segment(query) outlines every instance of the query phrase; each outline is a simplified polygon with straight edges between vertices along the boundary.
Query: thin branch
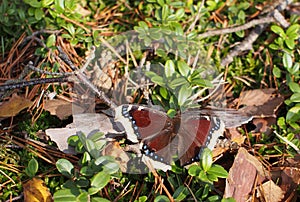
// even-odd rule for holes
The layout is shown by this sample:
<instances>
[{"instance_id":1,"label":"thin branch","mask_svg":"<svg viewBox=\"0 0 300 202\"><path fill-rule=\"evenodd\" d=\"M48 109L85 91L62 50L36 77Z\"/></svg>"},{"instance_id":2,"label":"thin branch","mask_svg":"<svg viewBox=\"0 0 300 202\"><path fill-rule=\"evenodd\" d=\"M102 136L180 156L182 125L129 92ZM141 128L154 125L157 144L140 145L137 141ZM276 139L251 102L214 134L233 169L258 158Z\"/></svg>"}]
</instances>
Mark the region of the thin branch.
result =
<instances>
[{"instance_id":1,"label":"thin branch","mask_svg":"<svg viewBox=\"0 0 300 202\"><path fill-rule=\"evenodd\" d=\"M56 47L58 48L60 55L59 55L62 60L72 68L73 71L74 69L74 74L77 78L81 82L94 92L103 102L110 107L116 107L116 104L111 101L105 94L103 91L98 90L96 86L92 84L90 80L86 77L87 76L80 71L76 71L77 68L75 66L66 54L66 52L65 54L60 46ZM93 54L94 52L92 51L92 56L90 56L86 63L90 63L94 55ZM84 64L83 66L88 66L88 64Z\"/></svg>"},{"instance_id":2,"label":"thin branch","mask_svg":"<svg viewBox=\"0 0 300 202\"><path fill-rule=\"evenodd\" d=\"M274 22L275 22L275 19L272 17L267 17L269 16L262 18L253 20L247 23L240 26L237 26L226 28L215 30L208 31L204 33L198 35L198 37L203 38L219 35L222 35L236 32L249 29L250 28L258 25L263 24Z\"/></svg>"},{"instance_id":3,"label":"thin branch","mask_svg":"<svg viewBox=\"0 0 300 202\"><path fill-rule=\"evenodd\" d=\"M252 49L252 45L257 39L260 35L268 26L268 24L266 23L264 24L260 24L256 26L244 40L243 42L242 42L231 51L229 53L223 60L222 58L221 64L222 66L226 66L232 62L234 57L238 56L241 52L250 50ZM282 1L275 9L275 10L280 11L282 11L286 9L286 7L294 0L282 0ZM274 13L276 13L274 10L267 15L267 17L274 17Z\"/></svg>"},{"instance_id":4,"label":"thin branch","mask_svg":"<svg viewBox=\"0 0 300 202\"><path fill-rule=\"evenodd\" d=\"M7 83L2 85L0 85L0 92L7 91L7 90L11 90L19 88L22 88L28 86L42 84L51 83L55 83L60 82L58 83L66 82L69 80L65 77L58 77L56 78L41 78L31 79L27 81L20 81L11 83Z\"/></svg>"},{"instance_id":5,"label":"thin branch","mask_svg":"<svg viewBox=\"0 0 300 202\"><path fill-rule=\"evenodd\" d=\"M194 20L189 27L185 33L185 34L189 31L193 30L197 22L200 18L201 11L203 7L204 3L204 0L202 0L201 4L196 15Z\"/></svg>"}]
</instances>

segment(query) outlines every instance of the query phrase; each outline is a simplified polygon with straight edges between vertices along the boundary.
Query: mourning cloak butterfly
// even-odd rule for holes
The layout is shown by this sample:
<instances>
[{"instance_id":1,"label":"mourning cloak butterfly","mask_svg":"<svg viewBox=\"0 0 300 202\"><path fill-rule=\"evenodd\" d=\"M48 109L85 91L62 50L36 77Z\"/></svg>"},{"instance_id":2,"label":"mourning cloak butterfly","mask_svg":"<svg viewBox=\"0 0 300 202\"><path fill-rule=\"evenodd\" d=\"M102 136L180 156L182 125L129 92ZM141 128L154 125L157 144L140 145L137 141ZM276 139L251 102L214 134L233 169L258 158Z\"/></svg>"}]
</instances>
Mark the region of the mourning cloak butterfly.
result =
<instances>
[{"instance_id":1,"label":"mourning cloak butterfly","mask_svg":"<svg viewBox=\"0 0 300 202\"><path fill-rule=\"evenodd\" d=\"M213 149L217 141L218 137L222 135L224 131L224 123L219 118L197 114L195 112L191 113L188 111L178 115L173 118L168 117L167 114L161 111L145 107L134 105L121 105L115 109L114 121L121 123L125 131L127 140L138 144L142 154L142 159L145 161L150 160L154 168L164 170L168 170L172 161L176 156L180 161L181 165L186 165L198 160L200 156L203 147L207 147Z\"/></svg>"}]
</instances>

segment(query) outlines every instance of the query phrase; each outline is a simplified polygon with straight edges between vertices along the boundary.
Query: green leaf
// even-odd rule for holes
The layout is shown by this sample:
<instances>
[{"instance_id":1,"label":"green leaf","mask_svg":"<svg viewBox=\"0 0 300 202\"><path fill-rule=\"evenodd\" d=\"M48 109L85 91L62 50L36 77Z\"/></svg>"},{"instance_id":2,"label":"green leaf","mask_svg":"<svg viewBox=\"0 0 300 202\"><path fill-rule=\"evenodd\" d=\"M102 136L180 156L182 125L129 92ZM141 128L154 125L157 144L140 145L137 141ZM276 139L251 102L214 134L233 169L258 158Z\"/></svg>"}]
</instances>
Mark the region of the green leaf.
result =
<instances>
[{"instance_id":1,"label":"green leaf","mask_svg":"<svg viewBox=\"0 0 300 202\"><path fill-rule=\"evenodd\" d=\"M206 172L211 168L213 161L212 157L212 153L210 149L206 148L204 148L202 154L201 152L200 160L200 164L203 170Z\"/></svg>"},{"instance_id":2,"label":"green leaf","mask_svg":"<svg viewBox=\"0 0 300 202\"><path fill-rule=\"evenodd\" d=\"M57 202L72 202L76 201L76 197L80 194L78 192L74 192L74 190L72 189L62 189L57 191L56 191L53 196L54 201Z\"/></svg>"},{"instance_id":3,"label":"green leaf","mask_svg":"<svg viewBox=\"0 0 300 202\"><path fill-rule=\"evenodd\" d=\"M74 167L72 163L69 161L65 159L60 159L56 162L56 166L59 172L65 176L69 178L72 178L73 176L73 171Z\"/></svg>"},{"instance_id":4,"label":"green leaf","mask_svg":"<svg viewBox=\"0 0 300 202\"><path fill-rule=\"evenodd\" d=\"M89 139L86 139L86 141L84 145L86 150L88 151L93 158L97 158L101 155L100 151L96 148L96 146L95 142Z\"/></svg>"},{"instance_id":5,"label":"green leaf","mask_svg":"<svg viewBox=\"0 0 300 202\"><path fill-rule=\"evenodd\" d=\"M208 178L207 173L205 171L201 170L198 176L199 179L204 182L211 182Z\"/></svg>"},{"instance_id":6,"label":"green leaf","mask_svg":"<svg viewBox=\"0 0 300 202\"><path fill-rule=\"evenodd\" d=\"M42 3L42 7L46 7L53 3L55 1L53 0L43 0L41 1Z\"/></svg>"},{"instance_id":7,"label":"green leaf","mask_svg":"<svg viewBox=\"0 0 300 202\"><path fill-rule=\"evenodd\" d=\"M211 81L205 79L199 78L194 78L189 82L193 85L196 85L202 87L212 88L213 87L213 83L212 85Z\"/></svg>"},{"instance_id":8,"label":"green leaf","mask_svg":"<svg viewBox=\"0 0 300 202\"><path fill-rule=\"evenodd\" d=\"M218 177L216 175L212 174L211 174L207 172L206 174L209 181L212 182L217 182L218 181Z\"/></svg>"},{"instance_id":9,"label":"green leaf","mask_svg":"<svg viewBox=\"0 0 300 202\"><path fill-rule=\"evenodd\" d=\"M230 197L231 198L224 198L220 201L223 202L236 202L234 198Z\"/></svg>"},{"instance_id":10,"label":"green leaf","mask_svg":"<svg viewBox=\"0 0 300 202\"><path fill-rule=\"evenodd\" d=\"M154 202L170 202L169 198L167 196L163 195L161 195L157 196L154 200Z\"/></svg>"},{"instance_id":11,"label":"green leaf","mask_svg":"<svg viewBox=\"0 0 300 202\"><path fill-rule=\"evenodd\" d=\"M79 194L76 199L76 202L84 202L89 201L89 194L86 192L82 192L84 193Z\"/></svg>"},{"instance_id":12,"label":"green leaf","mask_svg":"<svg viewBox=\"0 0 300 202\"><path fill-rule=\"evenodd\" d=\"M188 101L189 97L191 96L193 91L192 92L192 88L188 87L187 85L183 85L179 90L178 96L177 100L178 98L178 104L179 106L183 106L186 101Z\"/></svg>"},{"instance_id":13,"label":"green leaf","mask_svg":"<svg viewBox=\"0 0 300 202\"><path fill-rule=\"evenodd\" d=\"M280 27L276 25L272 25L271 28L272 31L277 34L283 38L285 38L286 35L283 29Z\"/></svg>"},{"instance_id":14,"label":"green leaf","mask_svg":"<svg viewBox=\"0 0 300 202\"><path fill-rule=\"evenodd\" d=\"M82 176L76 179L76 186L80 188L85 188L89 187L90 182L88 181L90 180L85 177Z\"/></svg>"},{"instance_id":15,"label":"green leaf","mask_svg":"<svg viewBox=\"0 0 300 202\"><path fill-rule=\"evenodd\" d=\"M175 191L173 195L174 200L177 201L183 201L188 196L189 192L187 188L184 186L182 185L178 187Z\"/></svg>"},{"instance_id":16,"label":"green leaf","mask_svg":"<svg viewBox=\"0 0 300 202\"><path fill-rule=\"evenodd\" d=\"M144 30L148 30L149 28L146 22L142 21L139 21L138 23L139 27L143 28Z\"/></svg>"},{"instance_id":17,"label":"green leaf","mask_svg":"<svg viewBox=\"0 0 300 202\"><path fill-rule=\"evenodd\" d=\"M159 47L156 51L157 55L162 58L166 58L167 56L167 55L166 51L160 48Z\"/></svg>"},{"instance_id":18,"label":"green leaf","mask_svg":"<svg viewBox=\"0 0 300 202\"><path fill-rule=\"evenodd\" d=\"M185 12L184 8L181 8L177 10L175 14L175 15L177 19L178 20L179 20L184 17Z\"/></svg>"},{"instance_id":19,"label":"green leaf","mask_svg":"<svg viewBox=\"0 0 300 202\"><path fill-rule=\"evenodd\" d=\"M75 29L73 25L74 24L68 23L65 28L66 28L66 30L71 34L69 35L74 36L75 34Z\"/></svg>"},{"instance_id":20,"label":"green leaf","mask_svg":"<svg viewBox=\"0 0 300 202\"><path fill-rule=\"evenodd\" d=\"M293 50L295 46L295 42L294 39L293 39L287 38L289 39L285 39L284 41L286 45L289 49Z\"/></svg>"},{"instance_id":21,"label":"green leaf","mask_svg":"<svg viewBox=\"0 0 300 202\"><path fill-rule=\"evenodd\" d=\"M97 132L91 135L89 135L88 139L89 139L95 142L103 138L105 138L104 135L104 133L102 132Z\"/></svg>"},{"instance_id":22,"label":"green leaf","mask_svg":"<svg viewBox=\"0 0 300 202\"><path fill-rule=\"evenodd\" d=\"M165 1L163 0L157 0L157 2L162 8L165 4Z\"/></svg>"},{"instance_id":23,"label":"green leaf","mask_svg":"<svg viewBox=\"0 0 300 202\"><path fill-rule=\"evenodd\" d=\"M100 166L102 166L107 173L111 174L116 173L119 169L119 164L116 162L115 161L113 157L109 156L102 156L98 158L97 158L95 162L95 165Z\"/></svg>"},{"instance_id":24,"label":"green leaf","mask_svg":"<svg viewBox=\"0 0 300 202\"><path fill-rule=\"evenodd\" d=\"M152 28L148 31L151 33L149 33L151 38L154 40L158 40L162 38L162 34L160 28Z\"/></svg>"},{"instance_id":25,"label":"green leaf","mask_svg":"<svg viewBox=\"0 0 300 202\"><path fill-rule=\"evenodd\" d=\"M169 98L168 97L168 92L166 88L162 87L160 87L159 90L161 96L165 99Z\"/></svg>"},{"instance_id":26,"label":"green leaf","mask_svg":"<svg viewBox=\"0 0 300 202\"><path fill-rule=\"evenodd\" d=\"M51 47L55 45L56 41L56 36L53 34L52 34L47 38L46 45L47 47Z\"/></svg>"},{"instance_id":27,"label":"green leaf","mask_svg":"<svg viewBox=\"0 0 300 202\"><path fill-rule=\"evenodd\" d=\"M170 109L167 111L167 115L171 118L173 118L177 113L178 112L174 109Z\"/></svg>"},{"instance_id":28,"label":"green leaf","mask_svg":"<svg viewBox=\"0 0 300 202\"><path fill-rule=\"evenodd\" d=\"M298 32L300 27L300 25L298 24L294 24L290 26L286 31L286 35L290 38L294 40L298 38L298 37L295 38L294 36L299 36Z\"/></svg>"},{"instance_id":29,"label":"green leaf","mask_svg":"<svg viewBox=\"0 0 300 202\"><path fill-rule=\"evenodd\" d=\"M175 72L175 65L173 61L171 60L167 60L165 64L165 74L167 78L173 77L172 76Z\"/></svg>"},{"instance_id":30,"label":"green leaf","mask_svg":"<svg viewBox=\"0 0 300 202\"><path fill-rule=\"evenodd\" d=\"M110 202L110 200L104 198L98 197L92 197L91 200L91 202Z\"/></svg>"},{"instance_id":31,"label":"green leaf","mask_svg":"<svg viewBox=\"0 0 300 202\"><path fill-rule=\"evenodd\" d=\"M280 48L281 47L276 44L273 43L269 45L270 48L274 50L279 50Z\"/></svg>"},{"instance_id":32,"label":"green leaf","mask_svg":"<svg viewBox=\"0 0 300 202\"><path fill-rule=\"evenodd\" d=\"M31 178L35 176L38 170L38 163L36 159L34 158L32 158L29 162L27 167L25 169L25 173Z\"/></svg>"},{"instance_id":33,"label":"green leaf","mask_svg":"<svg viewBox=\"0 0 300 202\"><path fill-rule=\"evenodd\" d=\"M65 8L65 0L55 0L55 4L56 8L58 8L63 11Z\"/></svg>"},{"instance_id":34,"label":"green leaf","mask_svg":"<svg viewBox=\"0 0 300 202\"><path fill-rule=\"evenodd\" d=\"M30 1L29 2L30 6L34 7L35 8L41 8L42 6L42 2L36 0L32 0Z\"/></svg>"},{"instance_id":35,"label":"green leaf","mask_svg":"<svg viewBox=\"0 0 300 202\"><path fill-rule=\"evenodd\" d=\"M193 176L196 177L194 176L199 176L200 172L201 172L201 168L197 165L193 165L189 167L188 171L189 175Z\"/></svg>"},{"instance_id":36,"label":"green leaf","mask_svg":"<svg viewBox=\"0 0 300 202\"><path fill-rule=\"evenodd\" d=\"M190 72L190 68L186 62L184 61L178 61L177 63L178 69L181 75L185 77L186 77L188 76Z\"/></svg>"},{"instance_id":37,"label":"green leaf","mask_svg":"<svg viewBox=\"0 0 300 202\"><path fill-rule=\"evenodd\" d=\"M289 122L294 122L299 120L300 118L300 104L298 104L296 105L290 109L289 110L287 113L286 117L286 121Z\"/></svg>"},{"instance_id":38,"label":"green leaf","mask_svg":"<svg viewBox=\"0 0 300 202\"><path fill-rule=\"evenodd\" d=\"M291 101L294 102L300 102L300 93L294 93L290 98Z\"/></svg>"},{"instance_id":39,"label":"green leaf","mask_svg":"<svg viewBox=\"0 0 300 202\"><path fill-rule=\"evenodd\" d=\"M91 189L90 187L88 191L91 195L95 194L107 185L110 180L110 176L107 172L103 171L102 171L98 173L91 179Z\"/></svg>"},{"instance_id":40,"label":"green leaf","mask_svg":"<svg viewBox=\"0 0 300 202\"><path fill-rule=\"evenodd\" d=\"M84 152L82 157L81 162L80 160L81 165L86 165L91 161L91 157L88 152Z\"/></svg>"},{"instance_id":41,"label":"green leaf","mask_svg":"<svg viewBox=\"0 0 300 202\"><path fill-rule=\"evenodd\" d=\"M166 85L165 84L165 80L161 77L157 75L157 76L152 77L151 80L153 82L161 86L165 87Z\"/></svg>"},{"instance_id":42,"label":"green leaf","mask_svg":"<svg viewBox=\"0 0 300 202\"><path fill-rule=\"evenodd\" d=\"M81 174L84 176L88 176L89 177L93 176L94 172L93 168L89 165L87 166L85 166L81 167L80 171L80 175Z\"/></svg>"},{"instance_id":43,"label":"green leaf","mask_svg":"<svg viewBox=\"0 0 300 202\"><path fill-rule=\"evenodd\" d=\"M169 6L165 4L164 6L163 4L162 11L162 20L166 20L168 17L170 13L169 8Z\"/></svg>"},{"instance_id":44,"label":"green leaf","mask_svg":"<svg viewBox=\"0 0 300 202\"><path fill-rule=\"evenodd\" d=\"M289 85L290 90L295 93L300 93L300 85L297 83L293 82L289 82L288 87Z\"/></svg>"},{"instance_id":45,"label":"green leaf","mask_svg":"<svg viewBox=\"0 0 300 202\"><path fill-rule=\"evenodd\" d=\"M284 117L279 117L277 121L277 124L281 129L286 130L286 126L285 119Z\"/></svg>"},{"instance_id":46,"label":"green leaf","mask_svg":"<svg viewBox=\"0 0 300 202\"><path fill-rule=\"evenodd\" d=\"M34 13L36 21L37 20L41 20L44 16L44 11L42 9L38 8L36 10L35 8L35 13Z\"/></svg>"},{"instance_id":47,"label":"green leaf","mask_svg":"<svg viewBox=\"0 0 300 202\"><path fill-rule=\"evenodd\" d=\"M209 174L214 175L219 178L226 178L228 175L228 173L222 166L218 165L212 165L212 167L206 172Z\"/></svg>"},{"instance_id":48,"label":"green leaf","mask_svg":"<svg viewBox=\"0 0 300 202\"><path fill-rule=\"evenodd\" d=\"M288 71L290 74L298 77L299 75L299 66L300 66L298 62L294 64L293 67L288 69Z\"/></svg>"},{"instance_id":49,"label":"green leaf","mask_svg":"<svg viewBox=\"0 0 300 202\"><path fill-rule=\"evenodd\" d=\"M181 78L177 78L173 80L169 83L170 88L173 89L174 89L179 86L185 85L189 85L187 80L183 77L179 77Z\"/></svg>"},{"instance_id":50,"label":"green leaf","mask_svg":"<svg viewBox=\"0 0 300 202\"><path fill-rule=\"evenodd\" d=\"M276 78L280 78L281 76L281 72L280 68L279 68L276 66L274 66L273 71L272 69L273 74Z\"/></svg>"},{"instance_id":51,"label":"green leaf","mask_svg":"<svg viewBox=\"0 0 300 202\"><path fill-rule=\"evenodd\" d=\"M283 56L283 63L284 67L288 69L292 67L293 63L293 61L291 55L285 52Z\"/></svg>"},{"instance_id":52,"label":"green leaf","mask_svg":"<svg viewBox=\"0 0 300 202\"><path fill-rule=\"evenodd\" d=\"M183 35L183 31L182 26L180 23L176 22L171 22L172 27L175 29L176 30L174 30L177 36L182 36ZM179 43L178 46L180 45Z\"/></svg>"},{"instance_id":53,"label":"green leaf","mask_svg":"<svg viewBox=\"0 0 300 202\"><path fill-rule=\"evenodd\" d=\"M240 22L244 22L245 20L245 16L246 18L245 12L242 10L240 10L238 14L238 18Z\"/></svg>"}]
</instances>

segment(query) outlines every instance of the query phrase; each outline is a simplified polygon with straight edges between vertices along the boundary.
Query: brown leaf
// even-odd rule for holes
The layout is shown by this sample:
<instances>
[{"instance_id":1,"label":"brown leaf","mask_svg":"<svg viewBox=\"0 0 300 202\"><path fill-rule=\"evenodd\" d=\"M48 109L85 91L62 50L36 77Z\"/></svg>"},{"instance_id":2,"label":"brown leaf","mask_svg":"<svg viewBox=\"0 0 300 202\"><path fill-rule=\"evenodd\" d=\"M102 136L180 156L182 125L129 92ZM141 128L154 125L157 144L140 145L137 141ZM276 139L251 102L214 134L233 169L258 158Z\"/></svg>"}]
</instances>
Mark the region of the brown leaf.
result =
<instances>
[{"instance_id":1,"label":"brown leaf","mask_svg":"<svg viewBox=\"0 0 300 202\"><path fill-rule=\"evenodd\" d=\"M261 198L262 196L266 202L278 202L282 200L284 196L284 193L279 186L278 186L271 180L269 180L261 185L258 190L258 194Z\"/></svg>"},{"instance_id":2,"label":"brown leaf","mask_svg":"<svg viewBox=\"0 0 300 202\"><path fill-rule=\"evenodd\" d=\"M260 133L271 134L272 132L271 126L275 124L276 124L276 118L272 117L266 117L264 118L254 118L252 122L256 127L254 131L251 132L256 133Z\"/></svg>"},{"instance_id":3,"label":"brown leaf","mask_svg":"<svg viewBox=\"0 0 300 202\"><path fill-rule=\"evenodd\" d=\"M3 102L1 106L0 104L0 117L10 117L15 116L21 111L26 108L30 107L32 104L33 103L29 100L25 98L21 97L16 94L13 94L9 101Z\"/></svg>"},{"instance_id":4,"label":"brown leaf","mask_svg":"<svg viewBox=\"0 0 300 202\"><path fill-rule=\"evenodd\" d=\"M24 202L52 202L53 200L51 194L46 186L45 187L44 181L38 178L34 178L30 180L23 184L24 200Z\"/></svg>"},{"instance_id":5,"label":"brown leaf","mask_svg":"<svg viewBox=\"0 0 300 202\"><path fill-rule=\"evenodd\" d=\"M273 168L272 173L272 180L276 182L279 182L279 184L278 184L283 192L285 193L285 196L283 201L288 202L292 201L296 201L297 197L297 187L299 186L300 182L300 170L297 165L298 163L299 165L299 159L296 159L297 163L296 163L295 167L287 167L277 168Z\"/></svg>"},{"instance_id":6,"label":"brown leaf","mask_svg":"<svg viewBox=\"0 0 300 202\"><path fill-rule=\"evenodd\" d=\"M56 99L52 100L46 100L44 104L44 109L50 112L51 115L55 115L60 119L62 120L66 118L71 115L72 115L72 103L59 99Z\"/></svg>"},{"instance_id":7,"label":"brown leaf","mask_svg":"<svg viewBox=\"0 0 300 202\"><path fill-rule=\"evenodd\" d=\"M276 117L275 113L281 104L283 103L284 99L281 95L277 94L275 94L276 90L271 88L267 89L259 89L246 91L240 96L239 101L240 105L246 105L238 111L241 111L245 113L254 117Z\"/></svg>"},{"instance_id":8,"label":"brown leaf","mask_svg":"<svg viewBox=\"0 0 300 202\"><path fill-rule=\"evenodd\" d=\"M113 156L118 163L122 172L126 172L127 170L127 164L130 159L129 158L127 154L121 147L118 142L114 142L107 144L107 145L104 149L102 153L104 155L106 155Z\"/></svg>"}]
</instances>

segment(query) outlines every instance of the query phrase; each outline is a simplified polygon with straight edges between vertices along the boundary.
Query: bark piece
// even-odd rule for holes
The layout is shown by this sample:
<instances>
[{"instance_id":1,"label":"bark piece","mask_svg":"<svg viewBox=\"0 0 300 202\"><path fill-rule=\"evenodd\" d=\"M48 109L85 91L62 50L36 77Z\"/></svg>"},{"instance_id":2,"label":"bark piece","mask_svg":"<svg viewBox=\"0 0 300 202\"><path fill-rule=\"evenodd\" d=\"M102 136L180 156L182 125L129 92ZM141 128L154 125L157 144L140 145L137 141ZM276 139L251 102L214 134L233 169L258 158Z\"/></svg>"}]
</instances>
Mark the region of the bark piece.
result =
<instances>
[{"instance_id":1,"label":"bark piece","mask_svg":"<svg viewBox=\"0 0 300 202\"><path fill-rule=\"evenodd\" d=\"M260 162L253 156L248 153L245 148L240 148L233 164L229 172L229 176L226 182L225 192L224 197L232 197L238 202L243 202L247 200L252 192L253 188L256 184L260 184L266 179L267 175L265 170Z\"/></svg>"}]
</instances>

